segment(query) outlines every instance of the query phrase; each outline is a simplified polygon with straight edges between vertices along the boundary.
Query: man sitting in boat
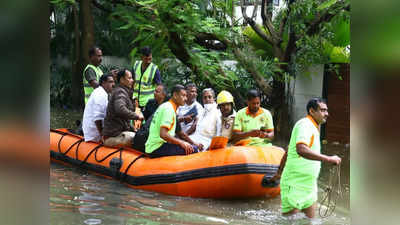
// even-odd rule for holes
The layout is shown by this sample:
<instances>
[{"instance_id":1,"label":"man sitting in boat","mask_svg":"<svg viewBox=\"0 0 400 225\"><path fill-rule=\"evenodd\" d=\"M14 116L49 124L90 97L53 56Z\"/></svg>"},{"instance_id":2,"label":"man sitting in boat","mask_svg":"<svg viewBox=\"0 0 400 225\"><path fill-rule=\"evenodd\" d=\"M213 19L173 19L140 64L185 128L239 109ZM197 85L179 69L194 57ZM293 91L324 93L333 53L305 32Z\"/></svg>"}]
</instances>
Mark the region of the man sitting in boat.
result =
<instances>
[{"instance_id":1,"label":"man sitting in boat","mask_svg":"<svg viewBox=\"0 0 400 225\"><path fill-rule=\"evenodd\" d=\"M132 126L130 120L143 120L143 116L139 115L135 113L135 106L132 98L133 94L133 87L134 81L133 81L131 72L127 69L123 69L117 73L117 78L118 84L112 92L110 100L107 109L107 113L105 118L104 123L103 135L104 145L112 147L117 146L130 146L133 138L135 134Z\"/></svg>"},{"instance_id":2,"label":"man sitting in boat","mask_svg":"<svg viewBox=\"0 0 400 225\"><path fill-rule=\"evenodd\" d=\"M194 83L190 83L186 85L187 99L184 106L182 106L178 107L177 111L178 119L183 131L184 132L189 135L194 133L195 132L198 121L198 120L203 113L203 108L200 103L196 101L197 95L197 88L195 84Z\"/></svg>"},{"instance_id":3,"label":"man sitting in boat","mask_svg":"<svg viewBox=\"0 0 400 225\"><path fill-rule=\"evenodd\" d=\"M217 105L214 100L215 96L213 89L209 88L205 88L202 93L202 98L204 106L204 111L202 115L200 115L199 121L195 133L189 136L193 140L195 140L201 143L204 147L204 149L208 149L210 145L211 141L214 136L220 136L221 128L221 114L217 107Z\"/></svg>"},{"instance_id":4,"label":"man sitting in boat","mask_svg":"<svg viewBox=\"0 0 400 225\"><path fill-rule=\"evenodd\" d=\"M145 118L145 122L143 126L137 131L133 140L132 146L133 148L142 152L145 152L145 144L148 138L149 134L150 125L153 118L154 113L160 105L166 101L167 92L166 88L163 84L159 84L154 93L155 98L148 101L146 105L143 113ZM191 144L199 147L199 150L203 150L203 146L194 142L189 138L187 134L183 132L179 122L176 125L176 133L179 138L186 141Z\"/></svg>"},{"instance_id":5,"label":"man sitting in boat","mask_svg":"<svg viewBox=\"0 0 400 225\"><path fill-rule=\"evenodd\" d=\"M112 90L115 84L112 74L103 74L99 80L100 86L93 91L90 96L85 107L83 117L82 127L85 141L100 142L103 131L103 122L106 115L109 94Z\"/></svg>"},{"instance_id":6,"label":"man sitting in boat","mask_svg":"<svg viewBox=\"0 0 400 225\"><path fill-rule=\"evenodd\" d=\"M161 104L165 102L167 95L167 90L164 84L158 84L154 92L154 98L149 100L145 106L143 112L144 118L146 122L149 118L156 110Z\"/></svg>"},{"instance_id":7,"label":"man sitting in boat","mask_svg":"<svg viewBox=\"0 0 400 225\"><path fill-rule=\"evenodd\" d=\"M232 136L233 139L240 140L234 145L265 146L272 146L271 142L274 137L274 127L271 113L266 109L260 107L260 94L257 90L251 89L253 90L249 90L247 97L247 104L248 106L238 111L235 118Z\"/></svg>"},{"instance_id":8,"label":"man sitting in boat","mask_svg":"<svg viewBox=\"0 0 400 225\"><path fill-rule=\"evenodd\" d=\"M232 140L232 133L236 112L234 109L234 101L233 97L230 92L223 90L217 96L217 101L218 107L221 113L221 136L227 137L229 140L229 142L234 142L234 140Z\"/></svg>"},{"instance_id":9,"label":"man sitting in boat","mask_svg":"<svg viewBox=\"0 0 400 225\"><path fill-rule=\"evenodd\" d=\"M175 135L177 121L176 116L176 111L177 107L184 105L186 100L186 92L185 88L181 85L177 85L173 87L171 99L159 106L155 113L150 125L149 137L145 145L145 152L149 154L151 158L158 157L176 155L185 155L194 153L198 152L198 147L183 140L176 138Z\"/></svg>"},{"instance_id":10,"label":"man sitting in boat","mask_svg":"<svg viewBox=\"0 0 400 225\"><path fill-rule=\"evenodd\" d=\"M139 106L139 102L137 97L135 96L133 96L133 100L135 108L135 113L140 116L143 117L144 117L144 116ZM135 134L141 127L142 125L142 123L144 121L140 120L133 120L133 126Z\"/></svg>"}]
</instances>

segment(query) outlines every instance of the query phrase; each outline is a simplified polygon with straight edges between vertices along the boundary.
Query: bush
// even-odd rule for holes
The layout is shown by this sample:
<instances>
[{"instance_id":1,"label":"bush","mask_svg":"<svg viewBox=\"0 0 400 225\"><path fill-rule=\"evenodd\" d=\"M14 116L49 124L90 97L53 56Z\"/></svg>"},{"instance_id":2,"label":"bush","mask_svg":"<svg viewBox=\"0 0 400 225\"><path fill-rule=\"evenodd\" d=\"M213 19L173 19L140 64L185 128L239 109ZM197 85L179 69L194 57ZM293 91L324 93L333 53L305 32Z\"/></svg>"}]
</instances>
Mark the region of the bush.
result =
<instances>
[{"instance_id":1,"label":"bush","mask_svg":"<svg viewBox=\"0 0 400 225\"><path fill-rule=\"evenodd\" d=\"M51 106L60 106L62 107L71 106L71 100L70 102L71 96L71 76L70 74L71 72L69 68L61 67L59 67L55 65L51 65L50 68L51 75L50 80L50 102Z\"/></svg>"}]
</instances>

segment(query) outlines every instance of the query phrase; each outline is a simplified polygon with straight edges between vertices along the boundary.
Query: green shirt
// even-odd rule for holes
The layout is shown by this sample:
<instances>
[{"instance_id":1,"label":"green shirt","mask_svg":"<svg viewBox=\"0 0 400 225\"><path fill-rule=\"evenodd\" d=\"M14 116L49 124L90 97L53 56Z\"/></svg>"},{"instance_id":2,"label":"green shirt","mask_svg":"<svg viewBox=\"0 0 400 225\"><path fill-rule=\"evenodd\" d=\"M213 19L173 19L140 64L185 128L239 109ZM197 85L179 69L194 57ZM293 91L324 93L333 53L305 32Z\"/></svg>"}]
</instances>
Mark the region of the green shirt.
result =
<instances>
[{"instance_id":1,"label":"green shirt","mask_svg":"<svg viewBox=\"0 0 400 225\"><path fill-rule=\"evenodd\" d=\"M251 114L247 106L237 112L234 123L233 132L247 132L255 129L259 129L265 127L267 131L273 131L274 129L273 121L271 113L266 109L260 107L256 114ZM247 138L250 142L246 145L264 146L268 146L272 145L268 139L256 137Z\"/></svg>"},{"instance_id":2,"label":"green shirt","mask_svg":"<svg viewBox=\"0 0 400 225\"><path fill-rule=\"evenodd\" d=\"M307 116L296 123L292 131L288 151L287 160L282 174L281 181L282 186L294 186L307 190L312 190L316 189L317 185L317 180L321 166L321 162L316 160L312 160L306 159L297 154L296 147L297 144L302 143L306 145L313 151L320 153L320 141L319 126L314 120L311 116Z\"/></svg>"},{"instance_id":3,"label":"green shirt","mask_svg":"<svg viewBox=\"0 0 400 225\"><path fill-rule=\"evenodd\" d=\"M161 127L167 128L170 136L175 136L176 122L176 109L177 107L175 103L170 100L170 101L164 103L159 106L154 114L154 116L150 125L149 134L148 140L145 145L145 153L151 153L162 146L166 141L160 137L160 133Z\"/></svg>"}]
</instances>

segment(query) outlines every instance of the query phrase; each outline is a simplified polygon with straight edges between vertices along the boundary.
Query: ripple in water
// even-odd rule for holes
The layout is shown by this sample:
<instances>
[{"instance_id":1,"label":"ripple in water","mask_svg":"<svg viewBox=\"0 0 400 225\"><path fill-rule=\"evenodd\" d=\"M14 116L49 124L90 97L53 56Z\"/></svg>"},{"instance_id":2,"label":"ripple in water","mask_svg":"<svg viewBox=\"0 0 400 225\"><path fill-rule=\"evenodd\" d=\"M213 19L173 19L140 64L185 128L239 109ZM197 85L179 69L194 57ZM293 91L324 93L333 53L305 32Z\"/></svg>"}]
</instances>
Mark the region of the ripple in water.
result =
<instances>
[{"instance_id":1,"label":"ripple in water","mask_svg":"<svg viewBox=\"0 0 400 225\"><path fill-rule=\"evenodd\" d=\"M85 224L90 225L95 225L100 224L103 222L99 219L98 219L90 218L92 219L88 219L84 221Z\"/></svg>"}]
</instances>

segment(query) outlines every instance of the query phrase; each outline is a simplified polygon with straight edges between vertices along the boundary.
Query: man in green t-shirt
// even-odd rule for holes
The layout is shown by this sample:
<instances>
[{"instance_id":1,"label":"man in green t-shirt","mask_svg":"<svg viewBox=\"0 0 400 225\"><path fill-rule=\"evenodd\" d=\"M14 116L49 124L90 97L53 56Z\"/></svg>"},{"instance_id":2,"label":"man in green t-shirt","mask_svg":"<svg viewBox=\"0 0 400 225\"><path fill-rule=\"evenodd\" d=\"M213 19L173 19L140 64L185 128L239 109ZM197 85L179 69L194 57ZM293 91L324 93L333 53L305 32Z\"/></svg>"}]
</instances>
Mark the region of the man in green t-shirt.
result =
<instances>
[{"instance_id":1,"label":"man in green t-shirt","mask_svg":"<svg viewBox=\"0 0 400 225\"><path fill-rule=\"evenodd\" d=\"M256 90L253 89L248 92L247 99L247 104L248 106L238 111L236 115L233 128L232 139L235 140L240 140L234 145L266 146L270 146L272 141L274 137L274 128L272 116L270 112L266 109L260 107L260 93Z\"/></svg>"},{"instance_id":2,"label":"man in green t-shirt","mask_svg":"<svg viewBox=\"0 0 400 225\"><path fill-rule=\"evenodd\" d=\"M175 137L176 123L177 125L176 116L176 111L177 107L184 105L186 100L186 92L185 88L181 85L176 85L172 90L172 96L170 100L164 103L158 107L151 122L149 132L149 136L146 142L145 147L145 152L149 154L152 158L164 156L177 155L185 155L198 152L198 146L193 143L191 145L189 142L179 139Z\"/></svg>"},{"instance_id":3,"label":"man in green t-shirt","mask_svg":"<svg viewBox=\"0 0 400 225\"><path fill-rule=\"evenodd\" d=\"M320 125L326 122L328 115L328 109L324 100L320 98L312 98L308 103L306 108L308 115L297 122L293 128L287 153L284 157L278 172L271 180L272 181L279 179L280 173L283 169L282 177L280 182L281 186L281 193L282 215L289 215L302 211L307 217L312 218L315 216L315 210L318 192L317 181L321 165L321 161L336 164L340 164L341 158L337 156L328 156L320 153Z\"/></svg>"}]
</instances>

